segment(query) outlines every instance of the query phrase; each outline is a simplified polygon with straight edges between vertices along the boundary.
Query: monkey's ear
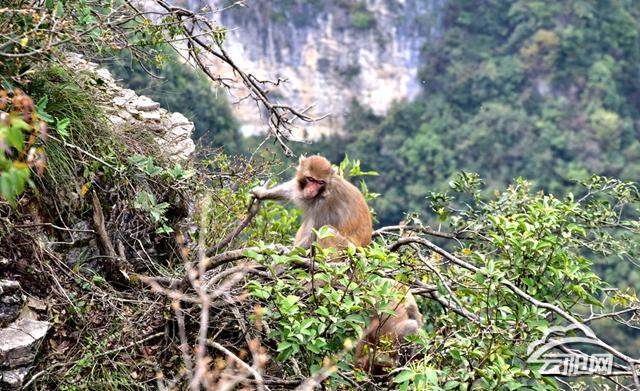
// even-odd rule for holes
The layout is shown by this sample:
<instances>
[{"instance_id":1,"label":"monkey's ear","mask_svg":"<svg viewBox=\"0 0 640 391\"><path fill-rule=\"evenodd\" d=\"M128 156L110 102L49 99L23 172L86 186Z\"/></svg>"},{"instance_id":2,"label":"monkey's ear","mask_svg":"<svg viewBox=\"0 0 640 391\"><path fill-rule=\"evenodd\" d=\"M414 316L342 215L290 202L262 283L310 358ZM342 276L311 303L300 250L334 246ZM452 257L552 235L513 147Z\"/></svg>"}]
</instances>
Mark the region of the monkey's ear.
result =
<instances>
[{"instance_id":1,"label":"monkey's ear","mask_svg":"<svg viewBox=\"0 0 640 391\"><path fill-rule=\"evenodd\" d=\"M302 166L303 161L307 158L302 154L299 156L298 167L299 170Z\"/></svg>"}]
</instances>

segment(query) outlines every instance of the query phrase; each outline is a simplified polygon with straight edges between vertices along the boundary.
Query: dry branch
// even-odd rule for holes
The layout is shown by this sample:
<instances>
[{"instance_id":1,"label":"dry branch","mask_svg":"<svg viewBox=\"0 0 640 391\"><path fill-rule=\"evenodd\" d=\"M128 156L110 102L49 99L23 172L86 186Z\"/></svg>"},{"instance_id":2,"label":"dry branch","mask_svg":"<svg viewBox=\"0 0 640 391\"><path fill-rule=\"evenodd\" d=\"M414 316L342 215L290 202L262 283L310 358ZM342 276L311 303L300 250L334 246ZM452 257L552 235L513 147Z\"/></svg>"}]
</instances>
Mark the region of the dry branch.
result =
<instances>
[{"instance_id":1,"label":"dry branch","mask_svg":"<svg viewBox=\"0 0 640 391\"><path fill-rule=\"evenodd\" d=\"M237 224L236 228L220 242L207 251L206 255L211 256L216 253L221 249L229 245L249 224L253 219L258 212L260 208L261 203L254 198L251 198L248 208L247 216L243 220Z\"/></svg>"}]
</instances>

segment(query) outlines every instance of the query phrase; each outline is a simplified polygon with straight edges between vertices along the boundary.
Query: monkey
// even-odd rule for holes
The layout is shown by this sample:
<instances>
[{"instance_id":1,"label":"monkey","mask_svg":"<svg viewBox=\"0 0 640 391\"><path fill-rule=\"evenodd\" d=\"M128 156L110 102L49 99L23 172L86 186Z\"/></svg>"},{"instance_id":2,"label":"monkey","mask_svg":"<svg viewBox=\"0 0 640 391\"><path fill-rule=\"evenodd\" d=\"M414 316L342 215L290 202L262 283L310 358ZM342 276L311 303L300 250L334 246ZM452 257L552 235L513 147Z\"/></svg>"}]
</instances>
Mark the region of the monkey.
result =
<instances>
[{"instance_id":1,"label":"monkey","mask_svg":"<svg viewBox=\"0 0 640 391\"><path fill-rule=\"evenodd\" d=\"M370 324L366 329L356 345L354 357L355 361L355 367L374 375L386 375L386 371L395 368L406 336L415 335L423 325L423 317L418 308L414 296L402 284L394 282L394 290L405 293L403 297L391 303L392 314L375 314L371 319ZM383 348L384 342L389 346Z\"/></svg>"},{"instance_id":2,"label":"monkey","mask_svg":"<svg viewBox=\"0 0 640 391\"><path fill-rule=\"evenodd\" d=\"M295 245L305 248L310 248L315 239L313 229L317 230L324 226L328 226L333 236L321 239L318 244L322 248L334 247L338 249L346 248L350 242L359 247L364 247L370 243L372 234L372 222L369 208L361 192L352 184L337 174L327 159L317 155L306 157L301 155L295 176L290 180L271 189L260 186L251 190L254 197L260 200L266 199L291 201L303 211L303 222L296 235Z\"/></svg>"},{"instance_id":3,"label":"monkey","mask_svg":"<svg viewBox=\"0 0 640 391\"><path fill-rule=\"evenodd\" d=\"M309 249L316 239L313 231L327 225L333 236L320 239L316 244L321 248L345 249L350 243L359 247L366 247L371 241L373 228L370 211L363 195L355 186L337 174L327 159L317 155L306 157L300 156L295 176L290 180L270 189L260 186L254 188L250 191L257 200L276 200L291 201L303 211L303 222L296 235L295 245ZM395 314L377 314L372 317L370 324L356 345L355 358L355 366L366 371L377 370L384 365L378 365L375 351L383 338L391 338L394 348L404 341L404 337L416 333L422 326L422 318L412 294L399 283L395 283L394 290L405 292L403 298L391 304ZM394 359L397 353L392 351L389 355Z\"/></svg>"}]
</instances>

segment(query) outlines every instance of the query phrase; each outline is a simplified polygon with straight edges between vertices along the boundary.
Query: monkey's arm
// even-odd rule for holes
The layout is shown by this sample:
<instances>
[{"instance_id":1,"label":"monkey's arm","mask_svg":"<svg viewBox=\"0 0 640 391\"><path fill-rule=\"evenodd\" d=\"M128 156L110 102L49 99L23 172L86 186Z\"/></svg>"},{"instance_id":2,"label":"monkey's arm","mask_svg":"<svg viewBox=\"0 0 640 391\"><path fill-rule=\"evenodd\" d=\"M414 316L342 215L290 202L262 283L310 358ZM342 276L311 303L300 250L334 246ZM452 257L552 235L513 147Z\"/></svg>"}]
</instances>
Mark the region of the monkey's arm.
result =
<instances>
[{"instance_id":1,"label":"monkey's arm","mask_svg":"<svg viewBox=\"0 0 640 391\"><path fill-rule=\"evenodd\" d=\"M294 179L287 182L285 182L273 188L269 189L263 186L258 186L253 188L251 192L256 199L263 200L267 199L276 200L293 200L297 184L295 179Z\"/></svg>"}]
</instances>

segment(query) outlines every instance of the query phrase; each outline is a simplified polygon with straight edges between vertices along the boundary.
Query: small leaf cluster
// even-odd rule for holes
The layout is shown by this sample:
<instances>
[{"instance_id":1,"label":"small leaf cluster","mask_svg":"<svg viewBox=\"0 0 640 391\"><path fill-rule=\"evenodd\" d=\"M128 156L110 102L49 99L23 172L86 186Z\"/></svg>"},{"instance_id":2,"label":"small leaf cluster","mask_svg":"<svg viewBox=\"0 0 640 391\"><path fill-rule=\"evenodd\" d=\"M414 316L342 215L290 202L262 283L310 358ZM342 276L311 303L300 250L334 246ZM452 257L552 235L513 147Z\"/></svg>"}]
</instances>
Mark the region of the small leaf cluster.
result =
<instances>
[{"instance_id":1,"label":"small leaf cluster","mask_svg":"<svg viewBox=\"0 0 640 391\"><path fill-rule=\"evenodd\" d=\"M183 168L181 164L175 163L173 168L164 168L156 165L153 158L137 154L129 158L129 163L138 171L143 173L149 178L154 178L171 183L175 186L185 184L187 180L196 174L195 170ZM158 202L155 195L148 191L143 190L138 193L134 202L134 207L148 212L154 224L157 226L156 233L161 234L169 234L174 231L168 224L169 220L166 215L167 211L172 205L167 202Z\"/></svg>"},{"instance_id":2,"label":"small leaf cluster","mask_svg":"<svg viewBox=\"0 0 640 391\"><path fill-rule=\"evenodd\" d=\"M21 194L30 182L31 168L35 169L39 174L46 168L46 162L42 148L38 145L38 141L47 137L47 126L44 119L41 115L47 115L41 108L35 106L32 99L21 91L16 89L10 93L4 90L0 90L0 197L14 204L17 196Z\"/></svg>"}]
</instances>

